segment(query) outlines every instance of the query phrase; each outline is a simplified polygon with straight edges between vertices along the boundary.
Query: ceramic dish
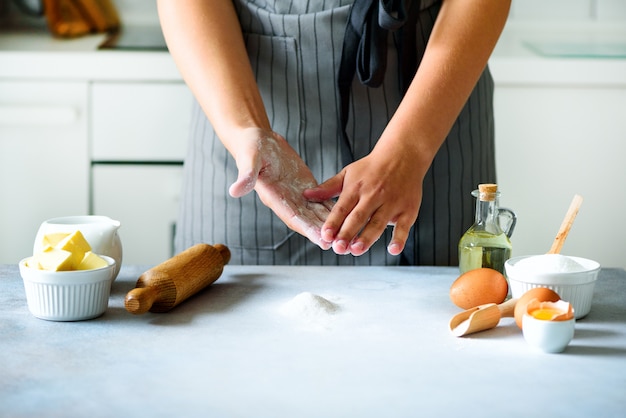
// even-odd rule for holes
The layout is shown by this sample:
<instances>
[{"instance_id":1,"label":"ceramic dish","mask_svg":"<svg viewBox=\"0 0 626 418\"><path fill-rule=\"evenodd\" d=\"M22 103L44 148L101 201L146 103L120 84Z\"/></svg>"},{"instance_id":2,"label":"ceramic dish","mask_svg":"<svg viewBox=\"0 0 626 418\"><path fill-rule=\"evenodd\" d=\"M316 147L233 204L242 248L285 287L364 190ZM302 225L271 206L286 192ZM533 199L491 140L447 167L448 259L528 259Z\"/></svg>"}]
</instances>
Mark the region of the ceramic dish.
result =
<instances>
[{"instance_id":1,"label":"ceramic dish","mask_svg":"<svg viewBox=\"0 0 626 418\"><path fill-rule=\"evenodd\" d=\"M557 254L547 255L539 256L522 256L509 259L505 264L505 270L513 298L519 298L527 291L536 287L544 287L554 290L563 300L571 303L575 311L576 319L583 318L590 312L595 284L600 270L600 264L592 260L578 257L562 256ZM518 263L531 257L548 257L550 256L564 257L581 267L576 271L555 271L551 269L547 269L543 263L538 263L536 268L521 268Z\"/></svg>"},{"instance_id":2,"label":"ceramic dish","mask_svg":"<svg viewBox=\"0 0 626 418\"><path fill-rule=\"evenodd\" d=\"M528 344L546 353L558 353L563 352L574 336L575 330L575 318L563 321L550 321L537 319L525 312L523 319L523 335Z\"/></svg>"},{"instance_id":3,"label":"ceramic dish","mask_svg":"<svg viewBox=\"0 0 626 418\"><path fill-rule=\"evenodd\" d=\"M116 262L110 257L100 255L107 261L108 266L91 270L69 271L47 271L29 267L25 264L30 257L20 261L19 266L20 273L23 280L29 310L37 318L54 321L77 321L95 318L103 314L107 308L112 283L115 277L116 269Z\"/></svg>"}]
</instances>

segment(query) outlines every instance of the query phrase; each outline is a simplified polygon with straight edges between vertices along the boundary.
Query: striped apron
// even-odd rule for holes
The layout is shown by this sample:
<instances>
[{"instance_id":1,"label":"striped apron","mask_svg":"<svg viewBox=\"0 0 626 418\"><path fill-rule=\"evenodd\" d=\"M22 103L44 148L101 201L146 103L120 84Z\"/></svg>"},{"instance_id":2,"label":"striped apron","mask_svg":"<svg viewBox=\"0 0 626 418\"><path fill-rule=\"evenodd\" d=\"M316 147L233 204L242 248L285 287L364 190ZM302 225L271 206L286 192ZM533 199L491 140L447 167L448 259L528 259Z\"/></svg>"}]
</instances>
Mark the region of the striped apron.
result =
<instances>
[{"instance_id":1,"label":"striped apron","mask_svg":"<svg viewBox=\"0 0 626 418\"><path fill-rule=\"evenodd\" d=\"M195 103L188 151L185 162L181 207L176 231L175 248L177 253L198 242L225 243L232 251L231 264L352 265L458 265L457 243L464 231L473 223L475 202L470 192L480 183L495 181L493 108L492 104L493 84L489 71L485 70L424 179L422 205L402 256L390 256L385 249L391 237L391 227L363 256L337 255L331 250L324 251L287 227L252 193L237 199L228 196L228 187L236 180L238 172L234 160L220 142L200 107ZM250 59L273 130L284 136L310 168L318 181L322 182L340 171L345 157L341 117L341 100L337 84L337 75L341 60L344 35L353 0L234 0ZM395 44L389 36L385 76L378 87L366 87L355 76L350 93L345 131L353 158L358 159L370 153L401 100L398 78L398 56ZM417 20L416 45L417 63L422 56L440 6L437 0L422 0Z\"/></svg>"}]
</instances>

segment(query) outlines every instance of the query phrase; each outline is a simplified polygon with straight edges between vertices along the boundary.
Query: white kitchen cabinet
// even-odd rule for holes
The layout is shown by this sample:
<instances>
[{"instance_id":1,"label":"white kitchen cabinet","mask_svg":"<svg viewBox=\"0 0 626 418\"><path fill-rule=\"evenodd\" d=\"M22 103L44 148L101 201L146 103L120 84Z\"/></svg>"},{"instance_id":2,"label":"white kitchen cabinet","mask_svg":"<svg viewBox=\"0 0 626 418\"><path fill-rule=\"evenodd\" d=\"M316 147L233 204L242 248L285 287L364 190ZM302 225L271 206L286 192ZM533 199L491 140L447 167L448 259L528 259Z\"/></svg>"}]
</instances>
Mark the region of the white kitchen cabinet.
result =
<instances>
[{"instance_id":1,"label":"white kitchen cabinet","mask_svg":"<svg viewBox=\"0 0 626 418\"><path fill-rule=\"evenodd\" d=\"M185 155L192 101L191 91L181 82L107 82L97 81L92 84L91 93L91 108L92 160L97 161L182 161Z\"/></svg>"},{"instance_id":2,"label":"white kitchen cabinet","mask_svg":"<svg viewBox=\"0 0 626 418\"><path fill-rule=\"evenodd\" d=\"M91 86L90 104L91 160L92 165L91 206L92 213L105 215L118 219L122 225L120 230L124 251L124 263L156 265L172 256L173 238L181 184L182 163L185 155L191 115L192 95L183 82L116 82L94 81Z\"/></svg>"},{"instance_id":3,"label":"white kitchen cabinet","mask_svg":"<svg viewBox=\"0 0 626 418\"><path fill-rule=\"evenodd\" d=\"M508 83L497 85L495 98L498 180L502 193L501 204L517 211L518 223L512 238L514 256L545 253L550 247L574 195L581 194L584 201L561 253L594 259L606 267L625 267L624 254L626 247L626 223L621 221L621 215L626 212L626 166L623 149L626 138L626 85L604 86L582 85L542 85Z\"/></svg>"},{"instance_id":4,"label":"white kitchen cabinet","mask_svg":"<svg viewBox=\"0 0 626 418\"><path fill-rule=\"evenodd\" d=\"M93 202L93 213L106 215L121 221L120 234L123 250L123 264L143 264L156 265L173 256L172 244L181 186L182 169L181 165L158 165L154 164L136 165L95 164L92 170Z\"/></svg>"},{"instance_id":5,"label":"white kitchen cabinet","mask_svg":"<svg viewBox=\"0 0 626 418\"><path fill-rule=\"evenodd\" d=\"M17 263L20 259L32 254L33 240L41 222L51 217L86 214L88 210L89 163L87 145L87 120L86 116L88 89L86 82L11 81L0 81L0 230L2 234L0 241L0 263Z\"/></svg>"}]
</instances>

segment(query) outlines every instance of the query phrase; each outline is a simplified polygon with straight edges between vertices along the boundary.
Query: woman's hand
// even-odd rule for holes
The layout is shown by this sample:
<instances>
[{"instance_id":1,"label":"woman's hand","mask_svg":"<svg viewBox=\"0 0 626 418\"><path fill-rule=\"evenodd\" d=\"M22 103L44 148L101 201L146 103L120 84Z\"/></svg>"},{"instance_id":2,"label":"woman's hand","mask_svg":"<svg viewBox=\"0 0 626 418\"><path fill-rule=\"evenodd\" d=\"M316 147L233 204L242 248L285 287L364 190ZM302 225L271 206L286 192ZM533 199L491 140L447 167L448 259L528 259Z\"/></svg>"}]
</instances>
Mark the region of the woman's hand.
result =
<instances>
[{"instance_id":1,"label":"woman's hand","mask_svg":"<svg viewBox=\"0 0 626 418\"><path fill-rule=\"evenodd\" d=\"M327 199L322 199L317 202L306 200L303 196L303 191L308 188L315 187L317 183L310 170L295 151L283 137L273 132L255 128L244 129L236 141L232 141L233 146L232 151L239 171L238 178L230 187L229 192L233 197L241 197L254 189L263 203L271 209L288 227L304 236L324 250L330 249L330 242L324 241L321 236L321 228L332 209L332 202Z\"/></svg>"},{"instance_id":2,"label":"woman's hand","mask_svg":"<svg viewBox=\"0 0 626 418\"><path fill-rule=\"evenodd\" d=\"M340 196L321 230L321 239L332 242L332 249L338 254L350 253L356 256L364 254L380 237L388 225L393 225L393 235L388 247L388 252L393 255L399 255L404 248L410 229L417 217L422 197L422 181L424 171L416 166L416 160L400 153L381 149L375 149L370 155L347 166L339 173L322 184L304 192L305 197L314 201L321 201Z\"/></svg>"}]
</instances>

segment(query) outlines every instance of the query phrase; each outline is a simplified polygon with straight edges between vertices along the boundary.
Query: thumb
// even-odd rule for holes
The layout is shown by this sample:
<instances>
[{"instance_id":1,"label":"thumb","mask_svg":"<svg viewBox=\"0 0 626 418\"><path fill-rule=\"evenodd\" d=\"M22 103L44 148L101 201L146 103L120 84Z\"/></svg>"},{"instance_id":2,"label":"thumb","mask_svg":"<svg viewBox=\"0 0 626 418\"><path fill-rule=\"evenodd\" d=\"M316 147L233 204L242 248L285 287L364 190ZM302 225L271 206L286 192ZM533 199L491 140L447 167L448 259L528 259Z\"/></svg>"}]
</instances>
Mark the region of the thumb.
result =
<instances>
[{"instance_id":1,"label":"thumb","mask_svg":"<svg viewBox=\"0 0 626 418\"><path fill-rule=\"evenodd\" d=\"M255 186L259 174L255 171L250 170L246 172L239 171L238 179L229 187L229 193L232 197L237 198L241 197L247 194L253 190Z\"/></svg>"},{"instance_id":2,"label":"thumb","mask_svg":"<svg viewBox=\"0 0 626 418\"><path fill-rule=\"evenodd\" d=\"M246 164L246 166L237 162L238 172L238 179L229 187L229 193L232 197L239 198L251 192L254 188L256 184L260 170L254 165L259 165L254 162L250 162L253 164Z\"/></svg>"},{"instance_id":3,"label":"thumb","mask_svg":"<svg viewBox=\"0 0 626 418\"><path fill-rule=\"evenodd\" d=\"M315 187L304 190L303 195L305 199L317 202L322 202L338 196L342 191L344 177L343 172L334 176Z\"/></svg>"}]
</instances>

